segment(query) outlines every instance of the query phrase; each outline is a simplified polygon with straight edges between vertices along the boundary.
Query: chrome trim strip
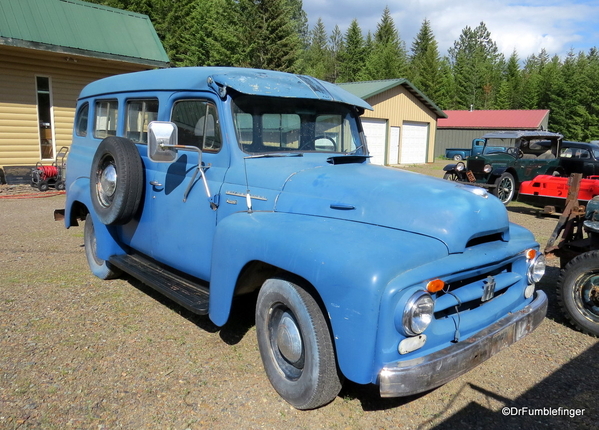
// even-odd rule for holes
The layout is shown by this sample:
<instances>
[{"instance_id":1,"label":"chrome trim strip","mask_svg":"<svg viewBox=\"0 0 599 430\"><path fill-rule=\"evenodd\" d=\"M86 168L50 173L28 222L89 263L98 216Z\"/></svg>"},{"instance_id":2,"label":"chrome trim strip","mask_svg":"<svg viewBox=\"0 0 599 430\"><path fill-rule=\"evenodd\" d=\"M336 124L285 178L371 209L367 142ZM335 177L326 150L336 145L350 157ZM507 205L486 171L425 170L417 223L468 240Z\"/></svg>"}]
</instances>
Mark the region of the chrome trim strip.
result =
<instances>
[{"instance_id":1,"label":"chrome trim strip","mask_svg":"<svg viewBox=\"0 0 599 430\"><path fill-rule=\"evenodd\" d=\"M226 191L225 194L228 195L239 197L246 198L246 193L237 192L233 191ZM265 201L269 200L267 198L262 196L250 195L251 198L257 200Z\"/></svg>"}]
</instances>

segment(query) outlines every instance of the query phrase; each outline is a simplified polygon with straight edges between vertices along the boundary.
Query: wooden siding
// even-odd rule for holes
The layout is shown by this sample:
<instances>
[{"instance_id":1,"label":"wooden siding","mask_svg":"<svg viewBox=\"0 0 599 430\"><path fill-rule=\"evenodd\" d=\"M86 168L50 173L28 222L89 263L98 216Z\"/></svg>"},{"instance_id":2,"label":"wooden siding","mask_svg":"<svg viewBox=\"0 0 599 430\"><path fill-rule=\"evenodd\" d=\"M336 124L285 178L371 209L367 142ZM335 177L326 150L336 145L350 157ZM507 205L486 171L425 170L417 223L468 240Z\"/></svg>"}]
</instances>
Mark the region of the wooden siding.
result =
<instances>
[{"instance_id":1,"label":"wooden siding","mask_svg":"<svg viewBox=\"0 0 599 430\"><path fill-rule=\"evenodd\" d=\"M401 143L404 123L425 123L429 124L429 134L427 146L427 162L434 162L435 149L436 122L437 118L434 113L403 86L398 86L376 95L367 100L373 107L375 111L365 111L362 117L371 118L379 118L388 119L388 127L400 127L400 147Z\"/></svg>"},{"instance_id":2,"label":"wooden siding","mask_svg":"<svg viewBox=\"0 0 599 430\"><path fill-rule=\"evenodd\" d=\"M37 109L36 76L49 77L52 106L53 133L55 153L63 146L70 146L76 101L79 93L86 84L95 80L112 75L148 69L148 66L124 62L101 60L84 57L0 45L0 166L35 165L41 158Z\"/></svg>"}]
</instances>

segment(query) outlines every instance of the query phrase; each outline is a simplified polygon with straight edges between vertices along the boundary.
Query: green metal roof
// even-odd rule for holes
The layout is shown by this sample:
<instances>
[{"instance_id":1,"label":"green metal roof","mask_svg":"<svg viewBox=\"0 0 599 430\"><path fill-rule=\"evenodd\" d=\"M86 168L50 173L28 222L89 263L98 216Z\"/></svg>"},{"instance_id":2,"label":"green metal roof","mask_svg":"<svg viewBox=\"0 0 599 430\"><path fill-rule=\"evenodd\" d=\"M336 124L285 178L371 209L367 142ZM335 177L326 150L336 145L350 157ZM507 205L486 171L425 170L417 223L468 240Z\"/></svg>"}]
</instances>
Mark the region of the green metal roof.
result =
<instances>
[{"instance_id":1,"label":"green metal roof","mask_svg":"<svg viewBox=\"0 0 599 430\"><path fill-rule=\"evenodd\" d=\"M345 90L361 98L366 101L370 98L398 86L403 86L426 106L436 114L439 118L446 118L447 116L438 106L406 79L391 79L387 80L369 81L336 84Z\"/></svg>"},{"instance_id":2,"label":"green metal roof","mask_svg":"<svg viewBox=\"0 0 599 430\"><path fill-rule=\"evenodd\" d=\"M127 11L76 0L0 0L0 44L58 52L131 62L160 67L167 66L169 59L148 16Z\"/></svg>"}]
</instances>

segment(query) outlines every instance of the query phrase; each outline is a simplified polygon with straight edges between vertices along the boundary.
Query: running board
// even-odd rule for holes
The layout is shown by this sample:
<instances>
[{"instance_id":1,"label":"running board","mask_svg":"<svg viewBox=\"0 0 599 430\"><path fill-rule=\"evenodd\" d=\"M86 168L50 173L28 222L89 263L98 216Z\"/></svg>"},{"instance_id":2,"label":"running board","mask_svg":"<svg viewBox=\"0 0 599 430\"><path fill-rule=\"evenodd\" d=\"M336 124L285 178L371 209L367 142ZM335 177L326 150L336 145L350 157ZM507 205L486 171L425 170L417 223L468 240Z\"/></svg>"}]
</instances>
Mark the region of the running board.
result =
<instances>
[{"instance_id":1,"label":"running board","mask_svg":"<svg viewBox=\"0 0 599 430\"><path fill-rule=\"evenodd\" d=\"M199 315L207 315L209 303L209 289L204 285L194 282L176 274L164 268L152 261L139 255L130 255L129 254L110 256L109 263L119 269L146 284L192 312Z\"/></svg>"}]
</instances>

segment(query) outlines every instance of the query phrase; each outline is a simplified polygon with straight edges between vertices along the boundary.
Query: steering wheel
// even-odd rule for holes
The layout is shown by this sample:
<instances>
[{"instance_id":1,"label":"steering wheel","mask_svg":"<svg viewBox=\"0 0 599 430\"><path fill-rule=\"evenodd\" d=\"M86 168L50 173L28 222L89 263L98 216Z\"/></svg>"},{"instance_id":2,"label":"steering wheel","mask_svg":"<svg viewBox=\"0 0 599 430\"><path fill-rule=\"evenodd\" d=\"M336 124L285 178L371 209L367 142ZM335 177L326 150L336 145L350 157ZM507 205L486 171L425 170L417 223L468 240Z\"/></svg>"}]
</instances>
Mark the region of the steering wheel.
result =
<instances>
[{"instance_id":1,"label":"steering wheel","mask_svg":"<svg viewBox=\"0 0 599 430\"><path fill-rule=\"evenodd\" d=\"M522 158L524 154L523 153L521 149L514 147L510 147L505 151L510 155L511 155L516 158Z\"/></svg>"}]
</instances>

